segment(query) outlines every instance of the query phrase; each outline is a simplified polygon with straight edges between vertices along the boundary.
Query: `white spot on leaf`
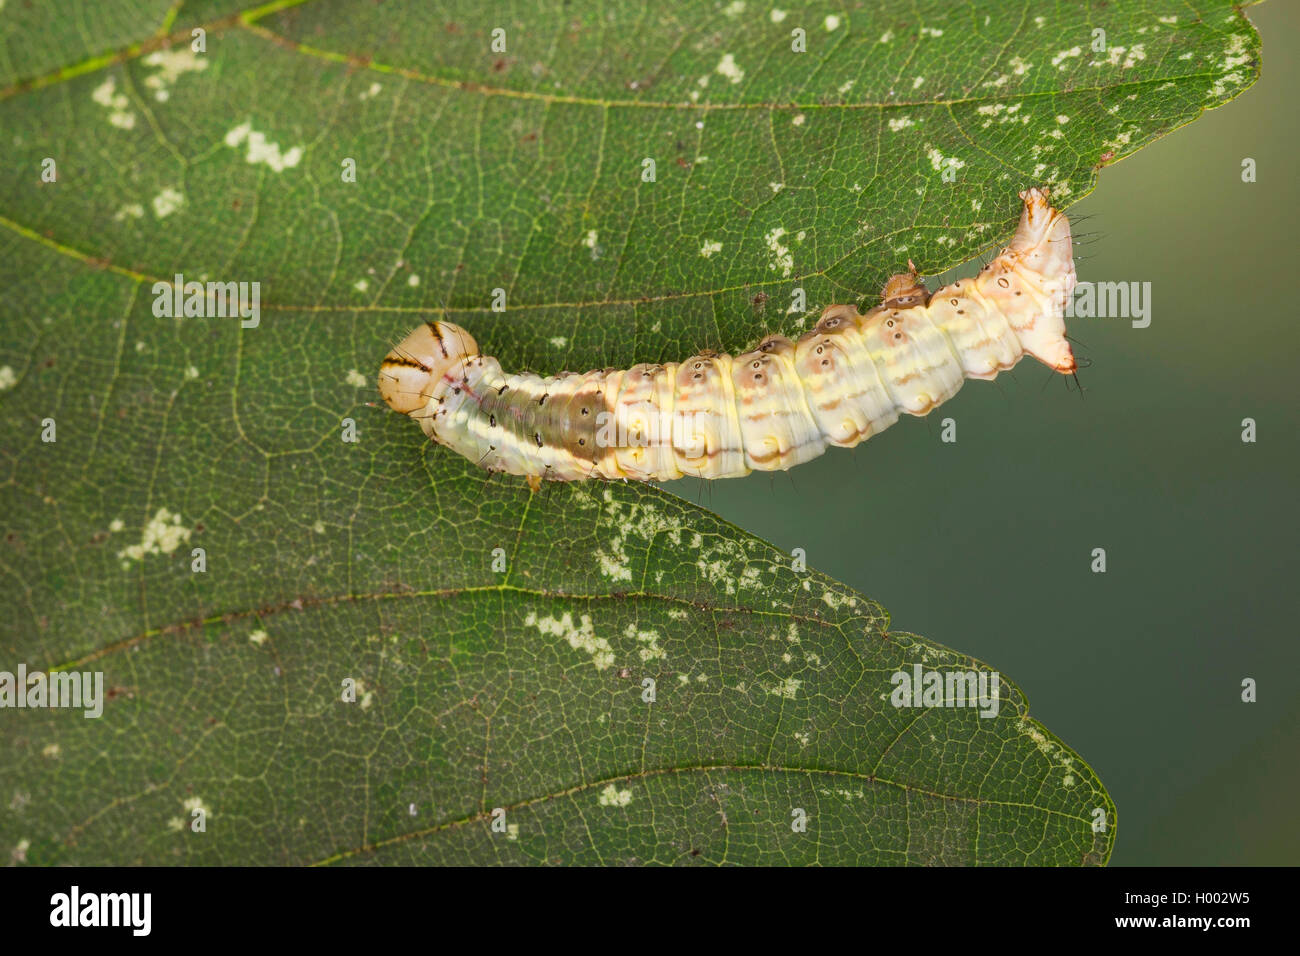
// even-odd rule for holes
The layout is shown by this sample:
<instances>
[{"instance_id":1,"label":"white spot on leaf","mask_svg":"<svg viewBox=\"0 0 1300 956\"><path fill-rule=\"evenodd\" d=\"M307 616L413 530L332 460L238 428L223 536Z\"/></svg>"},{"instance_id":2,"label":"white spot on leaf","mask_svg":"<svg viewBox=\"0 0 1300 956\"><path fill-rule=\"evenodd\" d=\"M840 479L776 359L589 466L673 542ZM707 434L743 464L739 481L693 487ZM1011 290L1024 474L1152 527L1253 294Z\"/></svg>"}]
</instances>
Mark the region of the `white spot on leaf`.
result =
<instances>
[{"instance_id":1,"label":"white spot on leaf","mask_svg":"<svg viewBox=\"0 0 1300 956\"><path fill-rule=\"evenodd\" d=\"M723 76L733 84L738 84L744 79L745 73L743 69L738 66L732 54L729 53L724 55L714 71Z\"/></svg>"},{"instance_id":2,"label":"white spot on leaf","mask_svg":"<svg viewBox=\"0 0 1300 956\"><path fill-rule=\"evenodd\" d=\"M631 802L632 796L631 789L618 790L615 785L611 784L604 788L598 798L599 805L610 807L625 807Z\"/></svg>"},{"instance_id":3,"label":"white spot on leaf","mask_svg":"<svg viewBox=\"0 0 1300 956\"><path fill-rule=\"evenodd\" d=\"M174 213L184 204L185 198L181 192L169 187L164 189L152 199L151 204L155 216L160 219L164 218Z\"/></svg>"},{"instance_id":4,"label":"white spot on leaf","mask_svg":"<svg viewBox=\"0 0 1300 956\"><path fill-rule=\"evenodd\" d=\"M770 686L765 688L768 693L775 696L779 696L789 699L797 699L798 692L802 685L802 681L792 677L788 677L779 684Z\"/></svg>"},{"instance_id":5,"label":"white spot on leaf","mask_svg":"<svg viewBox=\"0 0 1300 956\"><path fill-rule=\"evenodd\" d=\"M936 148L931 147L927 151L927 156L931 163L932 167L936 172L940 172L946 167L957 169L965 168L965 162L953 157L946 157Z\"/></svg>"},{"instance_id":6,"label":"white spot on leaf","mask_svg":"<svg viewBox=\"0 0 1300 956\"><path fill-rule=\"evenodd\" d=\"M764 238L770 254L770 268L781 272L783 277L789 277L793 271L793 258L788 248L780 242L781 238L786 235L786 230L778 226L766 234Z\"/></svg>"},{"instance_id":7,"label":"white spot on leaf","mask_svg":"<svg viewBox=\"0 0 1300 956\"><path fill-rule=\"evenodd\" d=\"M138 545L132 545L118 552L118 558L139 561L150 554L170 554L191 538L191 530L181 524L181 515L171 513L167 508L160 508L143 530L141 541Z\"/></svg>"},{"instance_id":8,"label":"white spot on leaf","mask_svg":"<svg viewBox=\"0 0 1300 956\"><path fill-rule=\"evenodd\" d=\"M170 94L170 89L181 75L190 72L200 72L208 68L207 58L198 56L188 46L179 46L175 48L155 51L144 59L144 65L157 68L157 72L146 77L143 82L146 87L154 91L155 99L161 102L168 101Z\"/></svg>"},{"instance_id":9,"label":"white spot on leaf","mask_svg":"<svg viewBox=\"0 0 1300 956\"><path fill-rule=\"evenodd\" d=\"M265 164L277 173L287 168L297 167L302 158L303 152L301 146L295 146L283 153L277 143L270 142L264 134L252 129L251 122L245 122L227 132L224 138L225 145L231 148L237 148L242 144L247 143L245 159L250 164Z\"/></svg>"},{"instance_id":10,"label":"white spot on leaf","mask_svg":"<svg viewBox=\"0 0 1300 956\"><path fill-rule=\"evenodd\" d=\"M565 612L561 618L549 617L539 617L531 611L524 622L528 626L536 628L542 635L562 638L573 648L589 654L597 670L605 670L614 663L614 654L607 640L596 636L591 617L587 615L582 615L578 624L574 624L571 613Z\"/></svg>"},{"instance_id":11,"label":"white spot on leaf","mask_svg":"<svg viewBox=\"0 0 1300 956\"><path fill-rule=\"evenodd\" d=\"M1066 59L1078 57L1082 54L1082 49L1079 45L1069 49L1060 51L1052 58L1051 64L1059 69L1066 69L1062 64Z\"/></svg>"},{"instance_id":12,"label":"white spot on leaf","mask_svg":"<svg viewBox=\"0 0 1300 956\"><path fill-rule=\"evenodd\" d=\"M92 100L110 111L109 122L116 127L129 130L135 126L135 114L129 110L130 102L126 94L116 92L116 79L110 76L106 79L92 91Z\"/></svg>"},{"instance_id":13,"label":"white spot on leaf","mask_svg":"<svg viewBox=\"0 0 1300 956\"><path fill-rule=\"evenodd\" d=\"M666 652L658 645L659 636L658 632L653 630L640 630L630 623L624 631L624 637L644 645L638 651L640 659L644 662L666 658Z\"/></svg>"}]
</instances>

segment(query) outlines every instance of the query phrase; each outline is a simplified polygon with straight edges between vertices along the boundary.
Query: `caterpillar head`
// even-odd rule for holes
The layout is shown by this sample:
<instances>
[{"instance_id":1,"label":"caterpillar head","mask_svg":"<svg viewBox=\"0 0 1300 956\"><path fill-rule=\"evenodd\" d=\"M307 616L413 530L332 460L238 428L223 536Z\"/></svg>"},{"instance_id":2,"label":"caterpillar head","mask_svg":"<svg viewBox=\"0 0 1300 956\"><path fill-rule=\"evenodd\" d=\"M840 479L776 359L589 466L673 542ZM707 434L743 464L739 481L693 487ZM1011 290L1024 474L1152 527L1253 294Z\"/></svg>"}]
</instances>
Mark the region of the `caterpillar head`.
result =
<instances>
[{"instance_id":1,"label":"caterpillar head","mask_svg":"<svg viewBox=\"0 0 1300 956\"><path fill-rule=\"evenodd\" d=\"M1025 314L1026 323L1012 323L1025 350L1045 365L1063 374L1075 374L1077 363L1065 334L1064 311L1076 283L1069 218L1049 205L1049 191L1045 187L1026 190L1019 194L1024 204L1018 230L1004 253L1005 260L1014 273L1013 282L1026 281L1051 302L1049 312L1035 316Z\"/></svg>"},{"instance_id":2,"label":"caterpillar head","mask_svg":"<svg viewBox=\"0 0 1300 956\"><path fill-rule=\"evenodd\" d=\"M1049 202L1049 190L1044 187L1022 191L1019 195L1024 204L1018 228L1007 250L1021 259L1038 274L1049 278L1073 273L1072 241L1069 220L1064 214L1052 208Z\"/></svg>"},{"instance_id":3,"label":"caterpillar head","mask_svg":"<svg viewBox=\"0 0 1300 956\"><path fill-rule=\"evenodd\" d=\"M475 340L459 326L445 322L429 322L417 327L387 354L381 366L378 383L381 396L390 407L404 414L411 414L425 407L438 384L447 376L457 377L466 359L479 354Z\"/></svg>"}]
</instances>

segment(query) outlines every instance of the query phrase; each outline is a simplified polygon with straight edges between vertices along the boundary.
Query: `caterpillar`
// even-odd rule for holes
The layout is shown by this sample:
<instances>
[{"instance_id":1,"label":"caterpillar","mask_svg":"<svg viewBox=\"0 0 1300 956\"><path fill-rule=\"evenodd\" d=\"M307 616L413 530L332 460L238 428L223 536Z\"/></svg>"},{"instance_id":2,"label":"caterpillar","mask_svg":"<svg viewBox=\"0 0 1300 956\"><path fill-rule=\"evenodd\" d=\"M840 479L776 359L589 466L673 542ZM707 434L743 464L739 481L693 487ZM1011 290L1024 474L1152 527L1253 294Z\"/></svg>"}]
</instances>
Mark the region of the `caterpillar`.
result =
<instances>
[{"instance_id":1,"label":"caterpillar","mask_svg":"<svg viewBox=\"0 0 1300 956\"><path fill-rule=\"evenodd\" d=\"M379 377L380 394L389 406L418 420L426 435L490 471L526 476L535 490L542 480L567 481L591 478L666 481L689 475L713 479L789 468L821 455L829 445L850 448L894 424L902 413L921 417L953 396L967 378L993 379L1027 354L1061 374L1075 374L1077 364L1065 335L1064 306L1076 283L1069 219L1050 205L1046 187L1022 191L1023 210L1011 243L973 278L959 280L931 294L913 268L887 280L880 305L861 315L854 305L827 306L814 329L794 341L778 334L768 335L752 350L736 356L704 351L681 363L648 364L545 377L504 373L496 359L482 355L466 330L447 322L430 322L416 328L384 358Z\"/></svg>"}]
</instances>

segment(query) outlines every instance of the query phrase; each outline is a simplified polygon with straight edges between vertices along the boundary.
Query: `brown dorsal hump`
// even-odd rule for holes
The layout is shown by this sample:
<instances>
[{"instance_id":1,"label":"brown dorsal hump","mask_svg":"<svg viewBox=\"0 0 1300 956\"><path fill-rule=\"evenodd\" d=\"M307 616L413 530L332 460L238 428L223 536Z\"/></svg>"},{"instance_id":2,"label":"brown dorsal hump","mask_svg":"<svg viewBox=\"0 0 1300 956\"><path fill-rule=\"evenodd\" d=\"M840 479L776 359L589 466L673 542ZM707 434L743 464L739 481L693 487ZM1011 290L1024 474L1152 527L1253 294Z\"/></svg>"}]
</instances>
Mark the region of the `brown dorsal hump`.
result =
<instances>
[{"instance_id":1,"label":"brown dorsal hump","mask_svg":"<svg viewBox=\"0 0 1300 956\"><path fill-rule=\"evenodd\" d=\"M909 260L909 272L896 274L888 279L882 291L882 305L887 308L902 309L927 305L931 294Z\"/></svg>"}]
</instances>

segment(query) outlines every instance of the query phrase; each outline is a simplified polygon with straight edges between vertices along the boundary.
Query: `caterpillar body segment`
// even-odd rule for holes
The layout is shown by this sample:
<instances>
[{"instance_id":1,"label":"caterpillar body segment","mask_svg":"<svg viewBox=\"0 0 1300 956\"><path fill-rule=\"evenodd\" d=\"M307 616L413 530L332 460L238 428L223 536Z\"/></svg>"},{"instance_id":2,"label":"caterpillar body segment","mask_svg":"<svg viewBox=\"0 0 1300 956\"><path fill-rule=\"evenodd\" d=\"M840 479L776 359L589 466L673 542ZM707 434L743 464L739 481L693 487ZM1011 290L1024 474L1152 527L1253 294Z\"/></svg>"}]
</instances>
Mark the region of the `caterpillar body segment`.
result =
<instances>
[{"instance_id":1,"label":"caterpillar body segment","mask_svg":"<svg viewBox=\"0 0 1300 956\"><path fill-rule=\"evenodd\" d=\"M770 334L752 350L736 356L705 352L681 362L545 376L504 373L496 359L481 355L472 336L453 323L431 322L417 328L385 358L379 377L380 394L391 407L418 420L428 436L489 470L527 476L531 483L592 478L667 481L687 475L714 479L785 469L821 455L828 445L851 447L891 426L901 414L924 415L953 396L967 378L991 379L1029 355L1061 374L1074 374L1077 365L1065 335L1064 306L1076 282L1068 218L1050 206L1045 188L1022 192L1021 222L1009 245L977 274L930 293L913 272L893 276L885 286L881 304L862 315L853 305L828 306L814 329L796 341Z\"/></svg>"},{"instance_id":2,"label":"caterpillar body segment","mask_svg":"<svg viewBox=\"0 0 1300 956\"><path fill-rule=\"evenodd\" d=\"M781 335L766 337L756 350L735 357L732 371L743 446L745 450L746 466L753 470L784 470L819 456L825 451L826 441L808 403L794 364L795 345Z\"/></svg>"}]
</instances>

